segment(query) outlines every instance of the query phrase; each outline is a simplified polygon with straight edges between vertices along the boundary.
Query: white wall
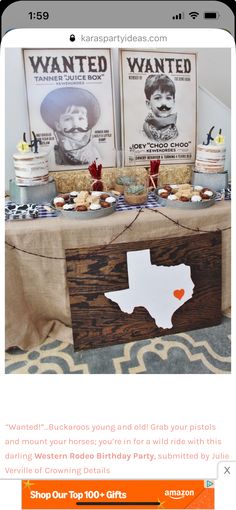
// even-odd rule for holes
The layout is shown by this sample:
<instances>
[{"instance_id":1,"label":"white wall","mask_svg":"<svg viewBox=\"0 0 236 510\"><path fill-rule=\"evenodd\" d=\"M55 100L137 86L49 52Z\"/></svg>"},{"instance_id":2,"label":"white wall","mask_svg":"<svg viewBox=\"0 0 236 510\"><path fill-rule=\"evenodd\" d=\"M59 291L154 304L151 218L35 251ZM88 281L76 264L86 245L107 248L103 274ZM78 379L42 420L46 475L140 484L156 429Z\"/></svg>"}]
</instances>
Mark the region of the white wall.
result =
<instances>
[{"instance_id":1,"label":"white wall","mask_svg":"<svg viewBox=\"0 0 236 510\"><path fill-rule=\"evenodd\" d=\"M230 108L231 104L231 53L230 49L224 48L193 48L184 50L187 53L197 53L197 63L198 85L206 89L228 107ZM174 48L168 51L184 51L181 49ZM210 30L209 32L209 38L210 36Z\"/></svg>"},{"instance_id":2,"label":"white wall","mask_svg":"<svg viewBox=\"0 0 236 510\"><path fill-rule=\"evenodd\" d=\"M190 53L196 52L198 55L198 84L199 88L198 99L198 143L202 143L206 133L213 124L218 128L221 127L226 137L227 153L227 170L230 171L230 99L231 95L230 88L231 84L230 75L230 49L196 49L186 50ZM24 75L24 68L21 49L6 49L6 60L7 64L6 71L6 185L7 189L9 179L14 177L14 172L12 160L12 155L16 150L16 145L22 137L24 131L29 132L27 109L27 102ZM119 81L118 50L113 50L115 93L117 117L117 130L119 136L120 125L118 112L120 111L119 106ZM179 51L175 49L167 51ZM118 146L120 145L118 135Z\"/></svg>"},{"instance_id":3,"label":"white wall","mask_svg":"<svg viewBox=\"0 0 236 510\"><path fill-rule=\"evenodd\" d=\"M202 49L192 50L197 52L198 56L198 80L199 86L205 88L229 108L231 107L231 54L229 49L223 48L218 48L216 49ZM210 31L209 36L210 38Z\"/></svg>"},{"instance_id":4,"label":"white wall","mask_svg":"<svg viewBox=\"0 0 236 510\"><path fill-rule=\"evenodd\" d=\"M210 126L215 126L212 135L214 137L218 134L218 130L221 128L227 142L226 145L226 159L225 168L229 173L229 178L231 175L231 113L230 109L226 106L207 90L203 87L199 87L198 92L198 116L197 139L197 143L201 143L206 140L206 135L209 130Z\"/></svg>"},{"instance_id":5,"label":"white wall","mask_svg":"<svg viewBox=\"0 0 236 510\"><path fill-rule=\"evenodd\" d=\"M5 117L6 121L5 123L6 129L6 160L5 158L6 172L6 189L9 189L8 186L9 179L14 178L14 173L12 155L16 150L16 144L22 139L23 131L29 132L29 128L27 106L27 100L24 75L24 68L22 54L21 50L17 48L18 49L6 49L6 63L7 61L5 78L6 90L6 113Z\"/></svg>"}]
</instances>

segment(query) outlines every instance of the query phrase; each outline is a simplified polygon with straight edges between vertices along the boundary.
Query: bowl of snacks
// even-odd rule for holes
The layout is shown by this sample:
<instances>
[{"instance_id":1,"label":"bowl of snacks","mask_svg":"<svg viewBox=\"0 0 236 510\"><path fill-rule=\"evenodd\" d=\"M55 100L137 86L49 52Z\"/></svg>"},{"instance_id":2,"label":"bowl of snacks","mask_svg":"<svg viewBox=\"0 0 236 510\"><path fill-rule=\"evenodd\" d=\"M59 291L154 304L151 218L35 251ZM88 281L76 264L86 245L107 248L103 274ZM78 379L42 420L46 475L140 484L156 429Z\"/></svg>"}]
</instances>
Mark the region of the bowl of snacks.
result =
<instances>
[{"instance_id":1,"label":"bowl of snacks","mask_svg":"<svg viewBox=\"0 0 236 510\"><path fill-rule=\"evenodd\" d=\"M51 207L66 217L78 219L82 219L97 218L109 215L115 212L117 199L112 193L108 192L90 191L92 192L85 191L73 191L69 193L59 194L52 200Z\"/></svg>"},{"instance_id":2,"label":"bowl of snacks","mask_svg":"<svg viewBox=\"0 0 236 510\"><path fill-rule=\"evenodd\" d=\"M200 209L212 206L215 202L216 195L213 191L208 188L200 186L195 186L188 184L181 184L177 185L166 185L161 188L157 188L155 192L158 203L164 206L177 208L188 209Z\"/></svg>"}]
</instances>

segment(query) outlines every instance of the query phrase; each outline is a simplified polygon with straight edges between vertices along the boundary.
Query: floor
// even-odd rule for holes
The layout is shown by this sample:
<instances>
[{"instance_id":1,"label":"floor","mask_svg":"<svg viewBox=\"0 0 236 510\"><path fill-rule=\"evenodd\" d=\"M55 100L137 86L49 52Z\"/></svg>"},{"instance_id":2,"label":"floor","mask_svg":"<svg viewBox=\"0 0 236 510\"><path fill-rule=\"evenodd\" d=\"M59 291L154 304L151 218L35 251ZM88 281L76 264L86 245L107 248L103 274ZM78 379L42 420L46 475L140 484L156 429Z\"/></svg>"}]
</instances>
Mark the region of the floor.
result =
<instances>
[{"instance_id":1,"label":"floor","mask_svg":"<svg viewBox=\"0 0 236 510\"><path fill-rule=\"evenodd\" d=\"M6 353L6 366L5 370L7 374L134 374L225 374L231 372L231 327L230 312L222 317L222 323L218 326L182 333L114 346L75 352L71 344L48 338L42 345L29 351L25 352L17 348L11 349Z\"/></svg>"}]
</instances>

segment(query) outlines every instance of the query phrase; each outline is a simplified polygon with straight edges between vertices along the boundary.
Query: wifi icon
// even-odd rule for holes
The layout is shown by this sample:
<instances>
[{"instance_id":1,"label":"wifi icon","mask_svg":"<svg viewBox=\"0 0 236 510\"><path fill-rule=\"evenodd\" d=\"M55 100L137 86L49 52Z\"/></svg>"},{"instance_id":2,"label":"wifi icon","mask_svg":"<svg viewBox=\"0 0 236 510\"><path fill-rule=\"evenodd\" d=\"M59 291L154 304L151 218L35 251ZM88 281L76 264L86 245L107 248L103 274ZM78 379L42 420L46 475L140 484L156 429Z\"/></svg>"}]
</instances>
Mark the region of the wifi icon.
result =
<instances>
[{"instance_id":1,"label":"wifi icon","mask_svg":"<svg viewBox=\"0 0 236 510\"><path fill-rule=\"evenodd\" d=\"M190 12L189 15L192 19L196 19L199 15L199 13L194 11L192 12Z\"/></svg>"}]
</instances>

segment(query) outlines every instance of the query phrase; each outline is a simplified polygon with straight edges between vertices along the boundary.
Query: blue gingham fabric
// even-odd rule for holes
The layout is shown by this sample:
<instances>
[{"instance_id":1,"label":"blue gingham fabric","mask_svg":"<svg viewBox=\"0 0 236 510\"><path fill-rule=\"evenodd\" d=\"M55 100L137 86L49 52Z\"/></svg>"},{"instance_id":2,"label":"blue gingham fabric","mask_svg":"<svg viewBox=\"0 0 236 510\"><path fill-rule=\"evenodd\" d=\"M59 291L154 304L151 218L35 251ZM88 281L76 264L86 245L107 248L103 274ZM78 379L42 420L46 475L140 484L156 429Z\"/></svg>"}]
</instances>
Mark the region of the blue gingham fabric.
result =
<instances>
[{"instance_id":1,"label":"blue gingham fabric","mask_svg":"<svg viewBox=\"0 0 236 510\"><path fill-rule=\"evenodd\" d=\"M9 211L8 206L18 205L11 201L5 201L5 220L29 220L29 219L57 217L60 213L54 210L48 211L44 208L44 205L26 204L29 206L27 211L23 211L20 214L16 215L16 210L13 209ZM148 199L147 203L140 205L135 205L133 206L128 204L124 201L124 197L122 194L117 200L116 211L121 212L119 211L136 210L143 208L158 208L163 206L157 202L155 194L153 192L149 192ZM223 199L221 193L216 193L216 201ZM232 197L225 197L226 200ZM32 214L33 210L35 211L35 214ZM46 206L49 205L50 207L50 204L45 204Z\"/></svg>"},{"instance_id":2,"label":"blue gingham fabric","mask_svg":"<svg viewBox=\"0 0 236 510\"><path fill-rule=\"evenodd\" d=\"M123 211L139 209L144 208L153 208L162 207L157 201L154 193L150 192L148 196L148 200L145 204L139 205L135 205L133 206L125 203L127 202L124 201L124 197L122 194L117 201L116 210L117 211Z\"/></svg>"},{"instance_id":3,"label":"blue gingham fabric","mask_svg":"<svg viewBox=\"0 0 236 510\"><path fill-rule=\"evenodd\" d=\"M12 220L29 220L38 218L42 218L57 217L57 212L52 210L50 211L45 210L44 205L28 204L22 204L23 206L28 205L27 209L22 209L24 210L19 209L20 205L15 203L11 201L5 201L5 221ZM11 207L16 206L14 209ZM9 208L10 205L10 210Z\"/></svg>"}]
</instances>

